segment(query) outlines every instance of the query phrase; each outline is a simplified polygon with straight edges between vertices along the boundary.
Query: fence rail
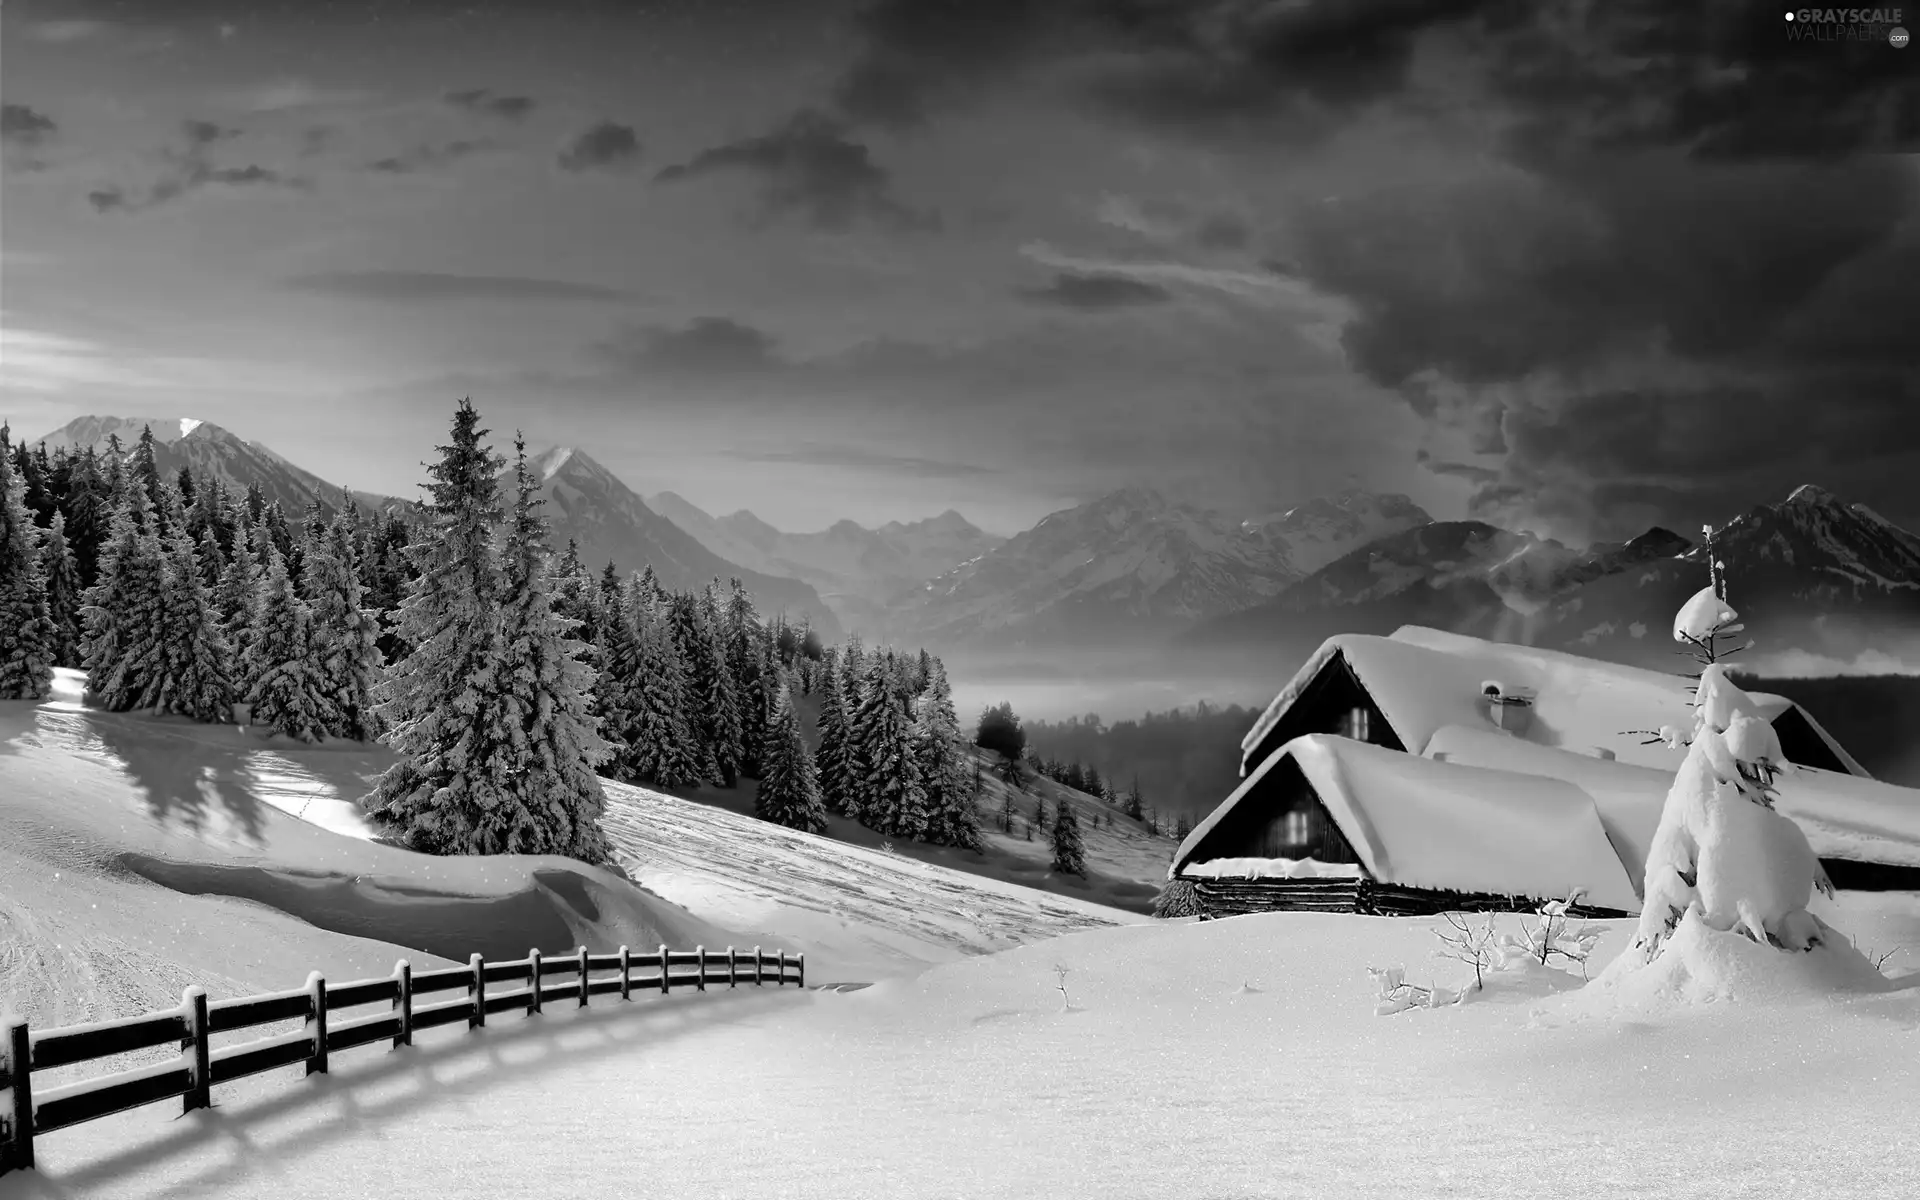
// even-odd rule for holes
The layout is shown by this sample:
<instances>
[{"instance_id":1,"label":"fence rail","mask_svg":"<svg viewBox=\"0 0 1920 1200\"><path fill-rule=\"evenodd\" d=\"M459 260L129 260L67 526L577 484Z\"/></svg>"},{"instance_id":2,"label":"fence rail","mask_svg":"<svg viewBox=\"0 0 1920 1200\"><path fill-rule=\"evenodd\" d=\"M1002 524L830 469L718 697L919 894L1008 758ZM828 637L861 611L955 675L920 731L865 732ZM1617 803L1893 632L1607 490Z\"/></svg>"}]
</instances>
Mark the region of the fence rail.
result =
<instances>
[{"instance_id":1,"label":"fence rail","mask_svg":"<svg viewBox=\"0 0 1920 1200\"><path fill-rule=\"evenodd\" d=\"M483 1027L489 1014L519 1010L535 1016L550 1002L588 1006L593 995L614 995L628 1001L636 991L669 993L673 988L805 983L805 956L752 951L671 951L663 944L653 953L590 954L584 946L570 955L545 957L535 949L524 959L489 963L476 953L466 966L415 972L402 959L391 976L329 985L318 971L300 989L210 1002L202 988L188 987L179 1008L116 1020L32 1032L24 1019L8 1023L0 1050L0 1173L33 1167L35 1136L159 1101L182 1097L184 1113L211 1106L211 1086L303 1062L308 1076L328 1071L330 1053L383 1042L395 1048L410 1045L415 1031L465 1021L470 1029ZM34 1092L33 1073L176 1044L178 1059ZM212 1036L293 1020L304 1020L305 1029L214 1050ZM390 1011L335 1021L334 1012L385 1003ZM417 998L464 989L466 997L421 1006ZM526 985L489 993L488 984Z\"/></svg>"}]
</instances>

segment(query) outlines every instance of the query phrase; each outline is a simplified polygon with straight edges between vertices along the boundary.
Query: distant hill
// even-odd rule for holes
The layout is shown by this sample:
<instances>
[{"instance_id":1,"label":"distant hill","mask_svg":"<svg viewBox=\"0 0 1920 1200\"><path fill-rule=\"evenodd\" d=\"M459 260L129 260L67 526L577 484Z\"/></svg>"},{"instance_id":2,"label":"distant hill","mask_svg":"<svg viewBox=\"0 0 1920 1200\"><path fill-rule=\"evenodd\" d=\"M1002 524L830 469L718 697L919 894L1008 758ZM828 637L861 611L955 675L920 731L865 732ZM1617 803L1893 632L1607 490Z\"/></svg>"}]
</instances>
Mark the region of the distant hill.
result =
<instances>
[{"instance_id":1,"label":"distant hill","mask_svg":"<svg viewBox=\"0 0 1920 1200\"><path fill-rule=\"evenodd\" d=\"M228 489L242 494L251 486L258 486L269 503L278 502L288 517L297 521L310 502L318 502L329 515L336 512L347 489L319 478L259 443L250 442L217 425L188 418L148 419L85 415L28 444L44 442L50 451L56 448L107 450L109 437L117 434L128 453L136 446L145 427L153 429L156 463L163 477L172 477L182 465L188 467L197 480L219 479ZM361 507L376 511L415 507L406 499L353 490L352 497Z\"/></svg>"}]
</instances>

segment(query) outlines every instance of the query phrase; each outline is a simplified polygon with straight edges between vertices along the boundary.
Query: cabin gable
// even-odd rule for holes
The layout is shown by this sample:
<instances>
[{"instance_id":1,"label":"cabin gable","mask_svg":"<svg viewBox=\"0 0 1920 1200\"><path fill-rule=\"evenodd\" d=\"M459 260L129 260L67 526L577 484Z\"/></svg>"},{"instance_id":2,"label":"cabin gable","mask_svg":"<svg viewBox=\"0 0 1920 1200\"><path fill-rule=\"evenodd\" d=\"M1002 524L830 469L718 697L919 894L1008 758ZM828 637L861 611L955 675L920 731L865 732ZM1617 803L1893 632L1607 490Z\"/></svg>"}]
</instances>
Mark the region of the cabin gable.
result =
<instances>
[{"instance_id":1,"label":"cabin gable","mask_svg":"<svg viewBox=\"0 0 1920 1200\"><path fill-rule=\"evenodd\" d=\"M1306 734L1334 734L1404 752L1406 748L1381 709L1341 652L1333 654L1242 762L1243 778L1289 741Z\"/></svg>"},{"instance_id":2,"label":"cabin gable","mask_svg":"<svg viewBox=\"0 0 1920 1200\"><path fill-rule=\"evenodd\" d=\"M1307 778L1290 756L1276 762L1200 841L1183 860L1186 865L1224 858L1309 859L1325 863L1359 863L1360 859Z\"/></svg>"}]
</instances>

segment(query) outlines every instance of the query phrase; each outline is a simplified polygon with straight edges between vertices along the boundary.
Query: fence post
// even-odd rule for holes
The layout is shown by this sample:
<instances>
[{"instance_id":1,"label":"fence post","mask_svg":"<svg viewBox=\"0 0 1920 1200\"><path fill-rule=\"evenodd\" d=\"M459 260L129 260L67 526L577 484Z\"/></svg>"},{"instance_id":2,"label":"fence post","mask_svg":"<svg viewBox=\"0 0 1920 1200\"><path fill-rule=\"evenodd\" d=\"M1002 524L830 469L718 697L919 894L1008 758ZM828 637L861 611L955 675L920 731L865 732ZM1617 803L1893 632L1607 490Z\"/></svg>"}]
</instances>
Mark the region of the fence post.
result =
<instances>
[{"instance_id":1,"label":"fence post","mask_svg":"<svg viewBox=\"0 0 1920 1200\"><path fill-rule=\"evenodd\" d=\"M796 981L797 985L804 989L805 985L805 955L803 951L798 957L798 977Z\"/></svg>"},{"instance_id":2,"label":"fence post","mask_svg":"<svg viewBox=\"0 0 1920 1200\"><path fill-rule=\"evenodd\" d=\"M589 1006L590 988L590 958L588 948L583 944L579 949L579 1006L583 1008Z\"/></svg>"},{"instance_id":3,"label":"fence post","mask_svg":"<svg viewBox=\"0 0 1920 1200\"><path fill-rule=\"evenodd\" d=\"M395 969L397 992L393 1008L398 1017L398 1030L393 1040L393 1048L412 1045L412 984L410 963L403 959L397 962Z\"/></svg>"},{"instance_id":4,"label":"fence post","mask_svg":"<svg viewBox=\"0 0 1920 1200\"><path fill-rule=\"evenodd\" d=\"M202 1108L210 1107L210 1056L207 999L204 989L198 986L191 986L184 990L182 1006L187 1022L187 1032L181 1043L183 1056L191 1055L189 1060L191 1087L183 1096L183 1114Z\"/></svg>"},{"instance_id":5,"label":"fence post","mask_svg":"<svg viewBox=\"0 0 1920 1200\"><path fill-rule=\"evenodd\" d=\"M620 998L624 1001L630 1000L631 988L630 972L631 968L631 955L628 947L624 944L619 947L621 985L620 990Z\"/></svg>"},{"instance_id":6,"label":"fence post","mask_svg":"<svg viewBox=\"0 0 1920 1200\"><path fill-rule=\"evenodd\" d=\"M307 1030L313 1041L313 1052L306 1062L305 1075L328 1072L327 1028L328 1024L327 994L323 975L316 971L309 974L307 984L310 1003L310 1013L307 1019Z\"/></svg>"},{"instance_id":7,"label":"fence post","mask_svg":"<svg viewBox=\"0 0 1920 1200\"><path fill-rule=\"evenodd\" d=\"M737 955L734 947L729 946L727 950L729 971L729 988L737 987Z\"/></svg>"},{"instance_id":8,"label":"fence post","mask_svg":"<svg viewBox=\"0 0 1920 1200\"><path fill-rule=\"evenodd\" d=\"M528 1011L529 1015L537 1015L541 1013L542 964L540 951L535 948L530 950L528 958L529 968L529 978L531 987Z\"/></svg>"},{"instance_id":9,"label":"fence post","mask_svg":"<svg viewBox=\"0 0 1920 1200\"><path fill-rule=\"evenodd\" d=\"M660 959L660 990L664 995L670 991L669 967L669 954L668 947L662 943L658 948Z\"/></svg>"},{"instance_id":10,"label":"fence post","mask_svg":"<svg viewBox=\"0 0 1920 1200\"><path fill-rule=\"evenodd\" d=\"M33 1137L33 1108L29 1027L27 1020L19 1019L10 1023L7 1033L7 1059L11 1080L12 1105L7 1115L7 1138L0 1145L0 1169L32 1169L35 1164Z\"/></svg>"},{"instance_id":11,"label":"fence post","mask_svg":"<svg viewBox=\"0 0 1920 1200\"><path fill-rule=\"evenodd\" d=\"M706 988L706 978L707 954L703 945L697 945L695 951L698 957L697 990L704 992Z\"/></svg>"},{"instance_id":12,"label":"fence post","mask_svg":"<svg viewBox=\"0 0 1920 1200\"><path fill-rule=\"evenodd\" d=\"M470 957L471 978L469 984L469 990L472 1002L472 1010L469 1016L469 1029L485 1027L486 1019L485 986L485 963L482 953L473 953Z\"/></svg>"},{"instance_id":13,"label":"fence post","mask_svg":"<svg viewBox=\"0 0 1920 1200\"><path fill-rule=\"evenodd\" d=\"M786 980L785 976L786 966L786 952L782 949L777 952L778 971L777 980L777 985L784 986Z\"/></svg>"},{"instance_id":14,"label":"fence post","mask_svg":"<svg viewBox=\"0 0 1920 1200\"><path fill-rule=\"evenodd\" d=\"M764 982L763 976L764 962L761 946L755 945L754 950L754 981L757 986L762 986Z\"/></svg>"}]
</instances>

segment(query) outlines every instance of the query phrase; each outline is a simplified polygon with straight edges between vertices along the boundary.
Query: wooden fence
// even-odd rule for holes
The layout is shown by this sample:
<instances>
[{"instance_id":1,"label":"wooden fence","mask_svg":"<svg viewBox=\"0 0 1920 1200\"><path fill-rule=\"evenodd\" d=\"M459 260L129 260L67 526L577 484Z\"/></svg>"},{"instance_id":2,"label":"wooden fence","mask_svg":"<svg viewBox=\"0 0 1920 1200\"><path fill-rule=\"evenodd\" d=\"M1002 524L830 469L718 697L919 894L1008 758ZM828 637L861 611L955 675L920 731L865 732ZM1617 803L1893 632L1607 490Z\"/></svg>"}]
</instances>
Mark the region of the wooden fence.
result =
<instances>
[{"instance_id":1,"label":"wooden fence","mask_svg":"<svg viewBox=\"0 0 1920 1200\"><path fill-rule=\"evenodd\" d=\"M591 996L659 991L713 984L805 984L804 954L720 951L671 951L662 944L654 954L591 954L584 948L563 957L545 958L535 949L525 959L490 963L475 953L468 965L414 973L403 959L391 976L331 985L316 971L299 990L209 1002L201 987L187 988L180 1008L119 1020L33 1031L24 1020L9 1022L0 1051L0 1173L34 1166L34 1138L42 1134L154 1102L183 1096L185 1113L209 1106L211 1086L301 1062L307 1075L327 1072L332 1053L385 1041L396 1047L410 1045L415 1031L464 1021L471 1030L485 1026L488 1015L516 1010L538 1015L546 1003L573 1000L585 1008ZM181 1048L177 1059L34 1093L32 1073L172 1044ZM304 1030L213 1050L212 1036L296 1019L305 1021ZM335 1022L336 1011L381 1003L391 1005L388 1013ZM423 1005L417 999L462 989L464 998ZM519 983L526 986L489 994L488 984Z\"/></svg>"}]
</instances>

